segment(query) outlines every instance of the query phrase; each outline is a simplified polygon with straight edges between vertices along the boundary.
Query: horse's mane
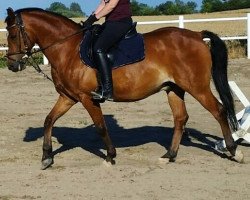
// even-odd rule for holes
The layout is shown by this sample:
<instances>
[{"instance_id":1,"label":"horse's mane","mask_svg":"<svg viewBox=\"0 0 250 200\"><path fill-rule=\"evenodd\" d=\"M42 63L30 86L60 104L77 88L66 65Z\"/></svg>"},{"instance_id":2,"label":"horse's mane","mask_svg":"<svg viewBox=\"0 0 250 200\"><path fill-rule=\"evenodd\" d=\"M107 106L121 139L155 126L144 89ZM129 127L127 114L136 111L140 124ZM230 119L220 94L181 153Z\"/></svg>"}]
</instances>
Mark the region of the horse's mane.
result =
<instances>
[{"instance_id":1,"label":"horse's mane","mask_svg":"<svg viewBox=\"0 0 250 200\"><path fill-rule=\"evenodd\" d=\"M38 11L43 11L41 12L46 11L40 8L32 7L29 8L24 8L16 10L15 13L16 14L23 12L27 12Z\"/></svg>"},{"instance_id":2,"label":"horse's mane","mask_svg":"<svg viewBox=\"0 0 250 200\"><path fill-rule=\"evenodd\" d=\"M25 8L19 9L14 12L16 16L18 14L19 14L23 12L31 12L36 11L49 14L50 15L58 17L63 19L64 20L68 20L74 23L77 23L72 20L60 14L46 10L40 8L32 7L28 7L30 8ZM6 23L8 19L8 15L5 20Z\"/></svg>"}]
</instances>

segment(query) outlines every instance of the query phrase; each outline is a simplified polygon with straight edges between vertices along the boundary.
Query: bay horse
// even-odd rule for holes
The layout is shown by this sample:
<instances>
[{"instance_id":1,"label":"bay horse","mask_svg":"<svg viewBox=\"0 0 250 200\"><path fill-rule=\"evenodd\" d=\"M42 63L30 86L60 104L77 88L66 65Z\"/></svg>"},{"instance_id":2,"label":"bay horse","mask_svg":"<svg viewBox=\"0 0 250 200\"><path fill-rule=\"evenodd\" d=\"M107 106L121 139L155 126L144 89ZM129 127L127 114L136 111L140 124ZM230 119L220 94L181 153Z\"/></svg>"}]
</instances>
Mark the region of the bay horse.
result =
<instances>
[{"instance_id":1,"label":"bay horse","mask_svg":"<svg viewBox=\"0 0 250 200\"><path fill-rule=\"evenodd\" d=\"M190 30L173 27L165 27L143 34L145 45L145 60L119 68L113 69L114 97L114 102L134 102L145 98L162 90L166 92L174 120L174 131L171 144L166 154L161 157L170 161L175 161L188 116L184 100L185 91L190 94L206 109L213 115L220 125L230 156L239 162L243 161L243 154L238 150L231 133L239 128L235 115L234 104L227 78L227 50L223 41L214 33L207 31L195 32ZM91 93L97 86L96 70L88 67L80 61L79 50L79 45L85 33L80 25L67 18L57 14L37 8L27 8L14 11L8 7L6 20L8 35L8 45L9 49L7 55L9 69L16 72L24 69L23 58L32 55L32 47L37 43L51 64L51 74L56 90L59 94L59 98L45 120L42 162L42 168L45 169L53 164L53 157L51 136L53 124L63 115L74 105L79 101L87 111L92 119L97 131L103 140L107 149L106 161L113 162L116 155L116 150L109 135L101 109L100 103L92 99ZM222 102L218 101L211 91L210 84L211 75ZM209 38L211 42L210 48L203 40L205 38Z\"/></svg>"}]
</instances>

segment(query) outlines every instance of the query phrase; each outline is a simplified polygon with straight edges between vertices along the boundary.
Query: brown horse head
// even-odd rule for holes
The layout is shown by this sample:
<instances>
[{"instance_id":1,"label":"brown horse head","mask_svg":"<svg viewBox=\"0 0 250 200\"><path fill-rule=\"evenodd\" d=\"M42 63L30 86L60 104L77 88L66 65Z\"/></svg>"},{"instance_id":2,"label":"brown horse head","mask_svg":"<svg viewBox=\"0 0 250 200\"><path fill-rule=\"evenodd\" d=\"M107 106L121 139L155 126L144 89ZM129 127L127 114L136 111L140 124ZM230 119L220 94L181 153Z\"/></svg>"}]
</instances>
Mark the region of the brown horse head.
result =
<instances>
[{"instance_id":1,"label":"brown horse head","mask_svg":"<svg viewBox=\"0 0 250 200\"><path fill-rule=\"evenodd\" d=\"M24 69L24 64L22 61L23 56L25 56L25 46L22 33L21 32L21 27L19 23L19 17L17 17L12 8L8 8L7 11L8 15L5 21L7 23L7 27L6 28L8 31L8 35L7 39L9 48L7 56L8 60L8 68L13 71L15 72L20 71Z\"/></svg>"},{"instance_id":2,"label":"brown horse head","mask_svg":"<svg viewBox=\"0 0 250 200\"><path fill-rule=\"evenodd\" d=\"M30 8L20 9L14 12L12 8L8 8L7 11L8 16L6 17L5 21L7 25L8 35L7 39L9 48L7 56L8 60L8 66L10 70L15 71L19 71L24 69L24 59L32 54L31 51L35 44L38 44L41 48L49 46L60 46L52 44L57 40L59 40L69 34L70 30L67 28L64 29L64 35L62 30L59 32L54 32L53 28L57 26L65 26L52 19L57 20L58 17L64 19L59 22L70 22L70 24L74 26L74 31L76 30L76 26L79 30L80 26L72 21L62 16L60 16L54 13L47 12L41 9L37 8ZM44 13L49 14L44 16ZM49 21L51 23L45 23Z\"/></svg>"}]
</instances>

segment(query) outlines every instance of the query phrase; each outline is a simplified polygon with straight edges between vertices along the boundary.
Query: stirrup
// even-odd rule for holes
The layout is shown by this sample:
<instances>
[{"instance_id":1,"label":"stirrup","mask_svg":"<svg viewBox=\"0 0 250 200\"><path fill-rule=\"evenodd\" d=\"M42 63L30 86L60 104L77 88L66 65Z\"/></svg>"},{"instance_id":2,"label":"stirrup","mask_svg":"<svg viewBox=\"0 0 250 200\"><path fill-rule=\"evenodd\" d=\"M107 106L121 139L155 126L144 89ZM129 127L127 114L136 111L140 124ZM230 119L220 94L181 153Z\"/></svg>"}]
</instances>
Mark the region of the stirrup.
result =
<instances>
[{"instance_id":1,"label":"stirrup","mask_svg":"<svg viewBox=\"0 0 250 200\"><path fill-rule=\"evenodd\" d=\"M102 103L103 102L106 100L109 101L114 101L113 98L105 96L104 97L104 93L105 92L101 91L101 94L96 91L91 91L92 97L94 100L99 101Z\"/></svg>"}]
</instances>

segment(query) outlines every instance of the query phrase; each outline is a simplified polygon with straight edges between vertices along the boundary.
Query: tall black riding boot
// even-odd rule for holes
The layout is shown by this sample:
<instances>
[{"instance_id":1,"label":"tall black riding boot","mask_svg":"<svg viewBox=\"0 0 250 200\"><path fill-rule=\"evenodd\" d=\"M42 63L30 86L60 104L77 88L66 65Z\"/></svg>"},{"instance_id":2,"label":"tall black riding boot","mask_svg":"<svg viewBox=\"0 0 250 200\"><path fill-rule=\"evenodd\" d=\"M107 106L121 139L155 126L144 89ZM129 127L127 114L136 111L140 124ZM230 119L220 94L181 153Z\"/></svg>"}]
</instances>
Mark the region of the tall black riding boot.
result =
<instances>
[{"instance_id":1,"label":"tall black riding boot","mask_svg":"<svg viewBox=\"0 0 250 200\"><path fill-rule=\"evenodd\" d=\"M95 62L99 72L101 80L101 91L100 89L96 91L91 92L93 96L93 99L101 101L110 100L108 101L113 101L113 91L112 74L112 70L109 61L107 57L107 54L100 51L97 51L94 56Z\"/></svg>"}]
</instances>

